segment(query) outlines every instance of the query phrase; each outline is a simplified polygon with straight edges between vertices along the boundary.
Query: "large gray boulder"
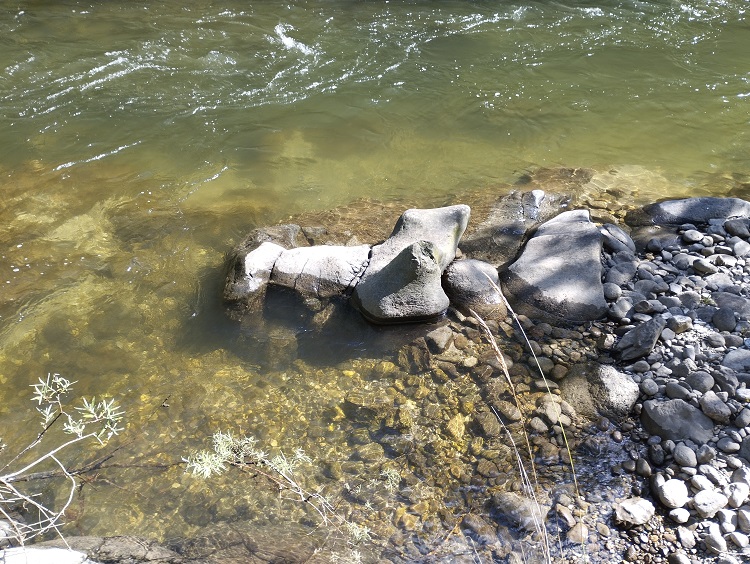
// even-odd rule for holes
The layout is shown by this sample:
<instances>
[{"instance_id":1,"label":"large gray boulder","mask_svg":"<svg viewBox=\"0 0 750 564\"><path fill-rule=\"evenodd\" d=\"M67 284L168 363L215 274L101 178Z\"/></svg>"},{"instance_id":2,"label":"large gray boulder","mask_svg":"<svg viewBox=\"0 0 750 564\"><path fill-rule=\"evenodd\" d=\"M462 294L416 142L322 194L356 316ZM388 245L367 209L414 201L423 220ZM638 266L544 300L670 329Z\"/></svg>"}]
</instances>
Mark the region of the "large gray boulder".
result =
<instances>
[{"instance_id":1,"label":"large gray boulder","mask_svg":"<svg viewBox=\"0 0 750 564\"><path fill-rule=\"evenodd\" d=\"M442 270L439 259L440 254L433 243L426 241L417 241L406 247L382 268L368 277L368 283L364 285L360 282L355 289L354 303L368 320L381 324L432 320L443 314L450 304L449 299L443 290L441 284Z\"/></svg>"},{"instance_id":2,"label":"large gray boulder","mask_svg":"<svg viewBox=\"0 0 750 564\"><path fill-rule=\"evenodd\" d=\"M441 208L407 210L399 219L390 237L381 244L373 247L369 264L354 291L353 302L361 311L366 318L378 323L393 323L433 319L443 314L450 303L441 286L441 275L455 257L458 243L467 226L471 210L466 204Z\"/></svg>"},{"instance_id":3,"label":"large gray boulder","mask_svg":"<svg viewBox=\"0 0 750 564\"><path fill-rule=\"evenodd\" d=\"M577 413L590 419L603 415L615 419L623 418L631 411L639 396L639 387L628 375L618 371L611 365L604 365L583 363L572 366L565 378L560 383L561 394Z\"/></svg>"},{"instance_id":4,"label":"large gray boulder","mask_svg":"<svg viewBox=\"0 0 750 564\"><path fill-rule=\"evenodd\" d=\"M304 295L309 295L321 298L328 298L345 294L351 291L367 267L369 260L370 246L362 245L349 247L343 246L320 245L309 247L303 247L282 251L272 265L271 282L297 291ZM248 255L248 258L262 248L262 246Z\"/></svg>"},{"instance_id":5,"label":"large gray boulder","mask_svg":"<svg viewBox=\"0 0 750 564\"><path fill-rule=\"evenodd\" d=\"M547 318L553 321L582 322L601 318L607 313L607 304L603 293L601 256L602 250L602 235L590 218L588 210L575 210L563 213L540 226L525 246L520 256L508 269L503 276L505 294L519 312L535 318Z\"/></svg>"},{"instance_id":6,"label":"large gray boulder","mask_svg":"<svg viewBox=\"0 0 750 564\"><path fill-rule=\"evenodd\" d=\"M654 400L644 401L641 419L643 426L650 434L659 436L663 439L677 442L689 439L698 444L707 443L713 436L714 427L713 421L697 408L680 399L674 399L661 402Z\"/></svg>"}]
</instances>

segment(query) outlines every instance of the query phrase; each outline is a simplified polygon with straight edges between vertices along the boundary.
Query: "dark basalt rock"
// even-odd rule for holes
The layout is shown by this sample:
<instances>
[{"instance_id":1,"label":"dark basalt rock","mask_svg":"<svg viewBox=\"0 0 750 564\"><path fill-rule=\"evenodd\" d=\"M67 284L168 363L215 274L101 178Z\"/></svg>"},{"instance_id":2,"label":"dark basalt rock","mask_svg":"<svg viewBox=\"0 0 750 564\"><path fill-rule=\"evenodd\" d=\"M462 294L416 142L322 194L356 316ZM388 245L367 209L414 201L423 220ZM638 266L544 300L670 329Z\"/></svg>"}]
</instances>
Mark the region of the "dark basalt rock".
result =
<instances>
[{"instance_id":1,"label":"dark basalt rock","mask_svg":"<svg viewBox=\"0 0 750 564\"><path fill-rule=\"evenodd\" d=\"M750 218L750 202L737 198L703 197L674 200L669 200L649 205L637 211L628 214L626 221L632 225L679 225L687 223L696 224L707 224L711 219Z\"/></svg>"}]
</instances>

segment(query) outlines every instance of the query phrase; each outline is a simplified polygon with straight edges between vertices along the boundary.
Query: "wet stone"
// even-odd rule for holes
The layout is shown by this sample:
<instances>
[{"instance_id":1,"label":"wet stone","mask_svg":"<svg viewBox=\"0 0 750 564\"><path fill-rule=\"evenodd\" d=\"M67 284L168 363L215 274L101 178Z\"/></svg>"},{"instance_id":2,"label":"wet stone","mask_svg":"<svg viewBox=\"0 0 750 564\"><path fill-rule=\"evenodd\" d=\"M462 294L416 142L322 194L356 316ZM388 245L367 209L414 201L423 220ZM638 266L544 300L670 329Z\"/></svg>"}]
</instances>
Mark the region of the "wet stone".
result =
<instances>
[{"instance_id":1,"label":"wet stone","mask_svg":"<svg viewBox=\"0 0 750 564\"><path fill-rule=\"evenodd\" d=\"M522 414L516 405L504 400L500 400L492 403L496 409L497 409L501 416L508 421L513 422L520 421L522 418Z\"/></svg>"}]
</instances>

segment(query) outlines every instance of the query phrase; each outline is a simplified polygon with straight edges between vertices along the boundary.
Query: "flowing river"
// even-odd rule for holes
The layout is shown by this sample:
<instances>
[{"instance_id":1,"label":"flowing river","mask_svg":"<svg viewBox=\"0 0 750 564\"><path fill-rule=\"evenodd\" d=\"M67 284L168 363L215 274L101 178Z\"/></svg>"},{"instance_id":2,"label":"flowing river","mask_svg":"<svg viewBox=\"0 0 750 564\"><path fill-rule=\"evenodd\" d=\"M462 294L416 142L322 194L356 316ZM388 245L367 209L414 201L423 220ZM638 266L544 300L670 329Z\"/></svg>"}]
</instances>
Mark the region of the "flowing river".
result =
<instances>
[{"instance_id":1,"label":"flowing river","mask_svg":"<svg viewBox=\"0 0 750 564\"><path fill-rule=\"evenodd\" d=\"M381 468L360 452L360 466L346 467L352 451L369 447L356 422L339 408L350 390L380 385L391 365L360 341L345 362L309 353L304 360L270 366L241 349L220 304L224 254L252 229L298 215L370 200L393 205L392 223L405 208L460 203L468 193L506 193L520 177L541 167L585 167L631 171L635 179L621 204L700 194L749 196L750 162L750 21L745 0L557 2L424 1L164 2L0 2L0 438L16 453L40 431L29 385L54 372L76 381L72 396L114 398L126 411L126 429L112 445L121 447L110 468L90 476L67 514L67 534L134 534L160 539L189 535L211 523L247 521L282 530L290 520L314 528L274 495L239 473L206 482L184 473L183 456L206 446L217 429L253 435L271 452L303 449L313 459L312 486L343 483L372 468L371 483L381 478ZM374 505L383 520L404 501L381 487ZM65 491L50 487L42 492L49 505L62 504ZM85 450L65 454L69 467L89 457ZM367 223L366 204L350 221ZM591 201L605 197L592 188Z\"/></svg>"}]
</instances>

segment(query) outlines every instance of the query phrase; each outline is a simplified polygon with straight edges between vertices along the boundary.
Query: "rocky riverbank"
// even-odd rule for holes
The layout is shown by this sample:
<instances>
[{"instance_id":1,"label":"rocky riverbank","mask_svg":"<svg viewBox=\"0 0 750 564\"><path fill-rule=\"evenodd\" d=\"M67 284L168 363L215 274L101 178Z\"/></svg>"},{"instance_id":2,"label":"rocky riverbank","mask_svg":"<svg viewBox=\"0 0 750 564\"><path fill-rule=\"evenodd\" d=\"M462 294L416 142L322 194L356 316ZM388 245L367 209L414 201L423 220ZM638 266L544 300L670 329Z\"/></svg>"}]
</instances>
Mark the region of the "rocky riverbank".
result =
<instances>
[{"instance_id":1,"label":"rocky riverbank","mask_svg":"<svg viewBox=\"0 0 750 564\"><path fill-rule=\"evenodd\" d=\"M466 281L490 267L499 269L499 279L517 317L470 283L436 323L387 330L392 351L379 357L342 358L330 372L306 364L298 332L287 329L273 346L265 345L270 365L284 364L286 378L331 380L330 396L319 407L332 435L347 444L346 452L322 461L321 484L347 484L340 503L348 518L371 530L371 541L356 548L339 543L313 555L320 545L288 539L282 543L241 524L207 526L205 534L160 545L132 543L150 549L106 561L167 562L271 561L281 549L284 557L293 560L351 558L358 553L364 561L439 562L542 561L545 549L534 517L542 516L554 562L740 562L749 557L750 511L750 353L745 339L750 327L750 203L735 199L695 199L654 205L632 213L592 217L569 196L548 194L534 185L489 207L476 226L469 225L446 276ZM319 296L302 298L305 323L323 333L346 316ZM302 227L294 231L305 243L361 246L363 242L342 230ZM533 459L539 506L531 502L519 472L518 460L531 473ZM487 327L500 346L501 356L492 348L481 323L467 309L481 304ZM94 559L102 558L103 539L77 545ZM324 445L328 436L311 428L300 432L315 444ZM569 182L591 182L592 175L577 171ZM243 322L267 330L274 325ZM301 518L291 511L290 522Z\"/></svg>"}]
</instances>

